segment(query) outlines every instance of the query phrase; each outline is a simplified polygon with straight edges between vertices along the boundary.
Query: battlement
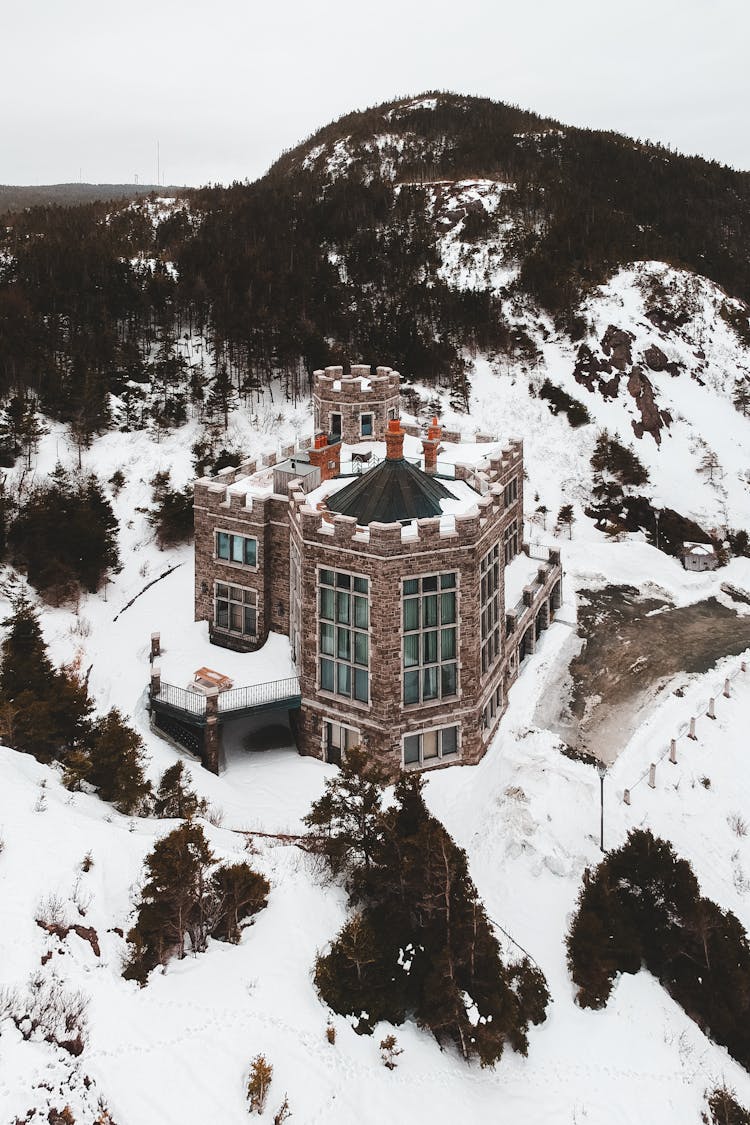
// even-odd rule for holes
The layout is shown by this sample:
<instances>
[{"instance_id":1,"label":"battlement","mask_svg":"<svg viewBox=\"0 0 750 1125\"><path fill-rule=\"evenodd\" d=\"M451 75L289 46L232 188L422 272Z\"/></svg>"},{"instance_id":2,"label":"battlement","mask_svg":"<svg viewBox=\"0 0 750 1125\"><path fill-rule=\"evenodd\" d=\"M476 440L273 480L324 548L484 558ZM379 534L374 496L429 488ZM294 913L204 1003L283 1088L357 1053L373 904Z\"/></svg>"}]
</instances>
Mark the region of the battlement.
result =
<instances>
[{"instance_id":1,"label":"battlement","mask_svg":"<svg viewBox=\"0 0 750 1125\"><path fill-rule=\"evenodd\" d=\"M378 555L385 558L411 552L420 553L450 546L473 548L492 528L499 529L506 520L508 510L503 506L503 485L493 484L485 495L477 497L476 504L465 511L414 520L407 524L373 522L365 527L357 524L356 518L328 511L323 505L315 507L308 503L307 497L301 490L301 482L293 481L289 483L290 521L305 541Z\"/></svg>"},{"instance_id":2,"label":"battlement","mask_svg":"<svg viewBox=\"0 0 750 1125\"><path fill-rule=\"evenodd\" d=\"M370 365L351 365L350 375L345 377L341 366L332 366L313 372L313 395L326 403L332 404L371 405L373 402L400 398L400 373L388 367L378 367L372 376Z\"/></svg>"}]
</instances>

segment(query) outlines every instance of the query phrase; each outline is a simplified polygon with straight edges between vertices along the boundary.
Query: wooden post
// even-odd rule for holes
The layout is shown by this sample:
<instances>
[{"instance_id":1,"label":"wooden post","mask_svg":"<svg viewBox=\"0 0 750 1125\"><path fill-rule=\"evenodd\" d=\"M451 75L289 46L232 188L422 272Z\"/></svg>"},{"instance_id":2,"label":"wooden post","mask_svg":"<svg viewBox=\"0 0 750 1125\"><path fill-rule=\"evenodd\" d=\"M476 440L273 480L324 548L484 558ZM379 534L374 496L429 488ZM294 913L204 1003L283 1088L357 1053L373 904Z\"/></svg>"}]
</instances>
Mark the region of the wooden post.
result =
<instances>
[{"instance_id":1,"label":"wooden post","mask_svg":"<svg viewBox=\"0 0 750 1125\"><path fill-rule=\"evenodd\" d=\"M672 764L676 764L677 762L676 739L672 738L670 744L669 760Z\"/></svg>"},{"instance_id":2,"label":"wooden post","mask_svg":"<svg viewBox=\"0 0 750 1125\"><path fill-rule=\"evenodd\" d=\"M631 795L630 790L626 788L623 792L623 800L626 805L630 806L631 802Z\"/></svg>"},{"instance_id":3,"label":"wooden post","mask_svg":"<svg viewBox=\"0 0 750 1125\"><path fill-rule=\"evenodd\" d=\"M715 701L714 697L710 697L708 707L707 716L711 719L716 719L715 710Z\"/></svg>"},{"instance_id":4,"label":"wooden post","mask_svg":"<svg viewBox=\"0 0 750 1125\"><path fill-rule=\"evenodd\" d=\"M743 659L740 666L742 672L745 673L746 671L746 663Z\"/></svg>"},{"instance_id":5,"label":"wooden post","mask_svg":"<svg viewBox=\"0 0 750 1125\"><path fill-rule=\"evenodd\" d=\"M655 789L656 781L656 763L651 763L649 770L649 779L648 783L650 788Z\"/></svg>"},{"instance_id":6,"label":"wooden post","mask_svg":"<svg viewBox=\"0 0 750 1125\"><path fill-rule=\"evenodd\" d=\"M153 665L151 670L150 689L149 693L151 698L158 696L161 690L161 668L157 665Z\"/></svg>"},{"instance_id":7,"label":"wooden post","mask_svg":"<svg viewBox=\"0 0 750 1125\"><path fill-rule=\"evenodd\" d=\"M695 727L696 721L695 717L691 717L690 722L690 727L689 732L687 737L692 740L697 740L697 736L695 732Z\"/></svg>"},{"instance_id":8,"label":"wooden post","mask_svg":"<svg viewBox=\"0 0 750 1125\"><path fill-rule=\"evenodd\" d=\"M727 677L724 682L724 687L723 694L725 698L730 698L730 681Z\"/></svg>"},{"instance_id":9,"label":"wooden post","mask_svg":"<svg viewBox=\"0 0 750 1125\"><path fill-rule=\"evenodd\" d=\"M206 724L204 732L203 761L205 768L218 776L219 770L219 762L221 731L218 716L218 698L219 692L217 687L212 687L206 690Z\"/></svg>"},{"instance_id":10,"label":"wooden post","mask_svg":"<svg viewBox=\"0 0 750 1125\"><path fill-rule=\"evenodd\" d=\"M152 662L156 658L161 655L160 638L160 632L154 632L151 634L150 653L150 658Z\"/></svg>"}]
</instances>

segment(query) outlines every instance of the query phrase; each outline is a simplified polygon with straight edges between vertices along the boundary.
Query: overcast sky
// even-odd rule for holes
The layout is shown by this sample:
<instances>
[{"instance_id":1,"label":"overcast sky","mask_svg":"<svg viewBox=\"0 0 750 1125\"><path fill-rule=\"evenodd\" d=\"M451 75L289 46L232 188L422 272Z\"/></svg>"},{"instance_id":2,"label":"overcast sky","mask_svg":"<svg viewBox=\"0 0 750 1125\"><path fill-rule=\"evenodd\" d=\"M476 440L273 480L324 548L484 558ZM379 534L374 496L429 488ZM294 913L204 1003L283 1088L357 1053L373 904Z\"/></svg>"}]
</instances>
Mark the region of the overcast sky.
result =
<instances>
[{"instance_id":1,"label":"overcast sky","mask_svg":"<svg viewBox=\"0 0 750 1125\"><path fill-rule=\"evenodd\" d=\"M4 0L0 28L0 183L31 184L73 181L106 182L156 182L158 141L162 183L189 184L254 179L282 152L343 112L435 87L512 102L570 124L612 129L750 170L750 0L433 0L263 0L128 0Z\"/></svg>"}]
</instances>

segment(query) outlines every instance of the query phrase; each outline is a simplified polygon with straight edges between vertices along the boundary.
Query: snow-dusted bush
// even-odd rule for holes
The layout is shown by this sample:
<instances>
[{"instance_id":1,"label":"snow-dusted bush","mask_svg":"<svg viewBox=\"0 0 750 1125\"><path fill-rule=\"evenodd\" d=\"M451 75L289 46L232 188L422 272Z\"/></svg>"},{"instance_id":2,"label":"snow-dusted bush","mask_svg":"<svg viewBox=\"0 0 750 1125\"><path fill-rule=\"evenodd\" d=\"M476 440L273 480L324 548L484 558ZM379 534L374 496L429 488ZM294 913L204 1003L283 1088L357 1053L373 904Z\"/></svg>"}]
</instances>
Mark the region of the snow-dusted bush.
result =
<instances>
[{"instance_id":1,"label":"snow-dusted bush","mask_svg":"<svg viewBox=\"0 0 750 1125\"><path fill-rule=\"evenodd\" d=\"M516 966L504 966L493 930L468 872L466 855L425 807L418 775L405 775L395 784L395 803L383 811L377 781L363 753L350 750L339 774L326 782L326 791L307 818L312 831L311 842L326 856L333 870L344 876L355 910L329 949L316 960L314 979L321 998L337 1013L356 1017L358 1031L368 1031L381 1020L400 1025L409 1013L441 1043L453 1043L466 1059L477 1057L484 1066L498 1061L506 1043L525 1054L529 1024L543 1021L549 996L543 974L526 960Z\"/></svg>"},{"instance_id":2,"label":"snow-dusted bush","mask_svg":"<svg viewBox=\"0 0 750 1125\"><path fill-rule=\"evenodd\" d=\"M677 857L670 844L643 830L633 830L622 847L608 854L596 869L587 869L567 940L568 964L577 989L577 1002L585 1007L600 1008L607 1003L615 977L622 972L637 973L643 965L654 974L677 1003L717 1042L721 1044L746 1068L750 1062L750 941L736 916L703 897L689 862Z\"/></svg>"},{"instance_id":3,"label":"snow-dusted bush","mask_svg":"<svg viewBox=\"0 0 750 1125\"><path fill-rule=\"evenodd\" d=\"M82 992L67 989L58 978L40 973L31 978L26 989L14 988L0 988L0 1022L7 1018L11 1019L25 1040L42 1040L60 1047L77 1057L83 1050L86 1040L88 999Z\"/></svg>"},{"instance_id":4,"label":"snow-dusted bush","mask_svg":"<svg viewBox=\"0 0 750 1125\"><path fill-rule=\"evenodd\" d=\"M251 1062L247 1088L247 1097L250 1113L262 1114L264 1110L273 1075L273 1067L262 1054L258 1054Z\"/></svg>"}]
</instances>

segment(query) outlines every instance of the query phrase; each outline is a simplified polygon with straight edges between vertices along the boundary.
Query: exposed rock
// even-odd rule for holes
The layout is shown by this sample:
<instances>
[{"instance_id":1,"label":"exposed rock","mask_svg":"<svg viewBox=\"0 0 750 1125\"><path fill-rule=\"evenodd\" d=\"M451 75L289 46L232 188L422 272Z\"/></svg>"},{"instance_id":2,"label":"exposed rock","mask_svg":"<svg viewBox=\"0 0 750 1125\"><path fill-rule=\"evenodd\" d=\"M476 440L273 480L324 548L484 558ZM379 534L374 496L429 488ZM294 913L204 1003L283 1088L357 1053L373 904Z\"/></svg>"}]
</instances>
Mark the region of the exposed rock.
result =
<instances>
[{"instance_id":1,"label":"exposed rock","mask_svg":"<svg viewBox=\"0 0 750 1125\"><path fill-rule=\"evenodd\" d=\"M616 398L619 390L620 374L616 373L612 374L612 364L607 360L595 355L588 346L584 344L579 349L576 363L573 374L576 381L590 391L597 391L605 398ZM609 379L602 378L602 375L612 375Z\"/></svg>"},{"instance_id":2,"label":"exposed rock","mask_svg":"<svg viewBox=\"0 0 750 1125\"><path fill-rule=\"evenodd\" d=\"M670 426L672 418L668 411L661 410L657 407L651 382L639 366L634 366L628 379L627 388L629 392L633 397L641 415L641 421L632 423L635 435L640 438L646 432L650 433L656 442L660 445L661 437L660 432L664 425Z\"/></svg>"},{"instance_id":3,"label":"exposed rock","mask_svg":"<svg viewBox=\"0 0 750 1125\"><path fill-rule=\"evenodd\" d=\"M601 346L605 355L611 359L611 363L621 372L626 370L632 363L632 353L631 344L635 337L632 333L610 324L606 330L601 340Z\"/></svg>"},{"instance_id":4,"label":"exposed rock","mask_svg":"<svg viewBox=\"0 0 750 1125\"><path fill-rule=\"evenodd\" d=\"M674 310L660 306L656 306L646 310L645 315L654 325L662 331L667 332L673 331L682 326L689 321L690 315L685 311L678 312Z\"/></svg>"},{"instance_id":5,"label":"exposed rock","mask_svg":"<svg viewBox=\"0 0 750 1125\"><path fill-rule=\"evenodd\" d=\"M651 370L657 372L666 371L670 373L673 377L678 375L681 369L681 365L673 361L669 361L665 353L657 345L653 344L647 348L643 354L643 359L647 367Z\"/></svg>"},{"instance_id":6,"label":"exposed rock","mask_svg":"<svg viewBox=\"0 0 750 1125\"><path fill-rule=\"evenodd\" d=\"M37 918L37 925L51 935L57 936L60 940L64 940L71 931L83 940L89 943L94 953L98 958L101 954L97 931L92 927L87 927L77 924L70 926L65 926L61 924L44 922L43 920Z\"/></svg>"}]
</instances>

